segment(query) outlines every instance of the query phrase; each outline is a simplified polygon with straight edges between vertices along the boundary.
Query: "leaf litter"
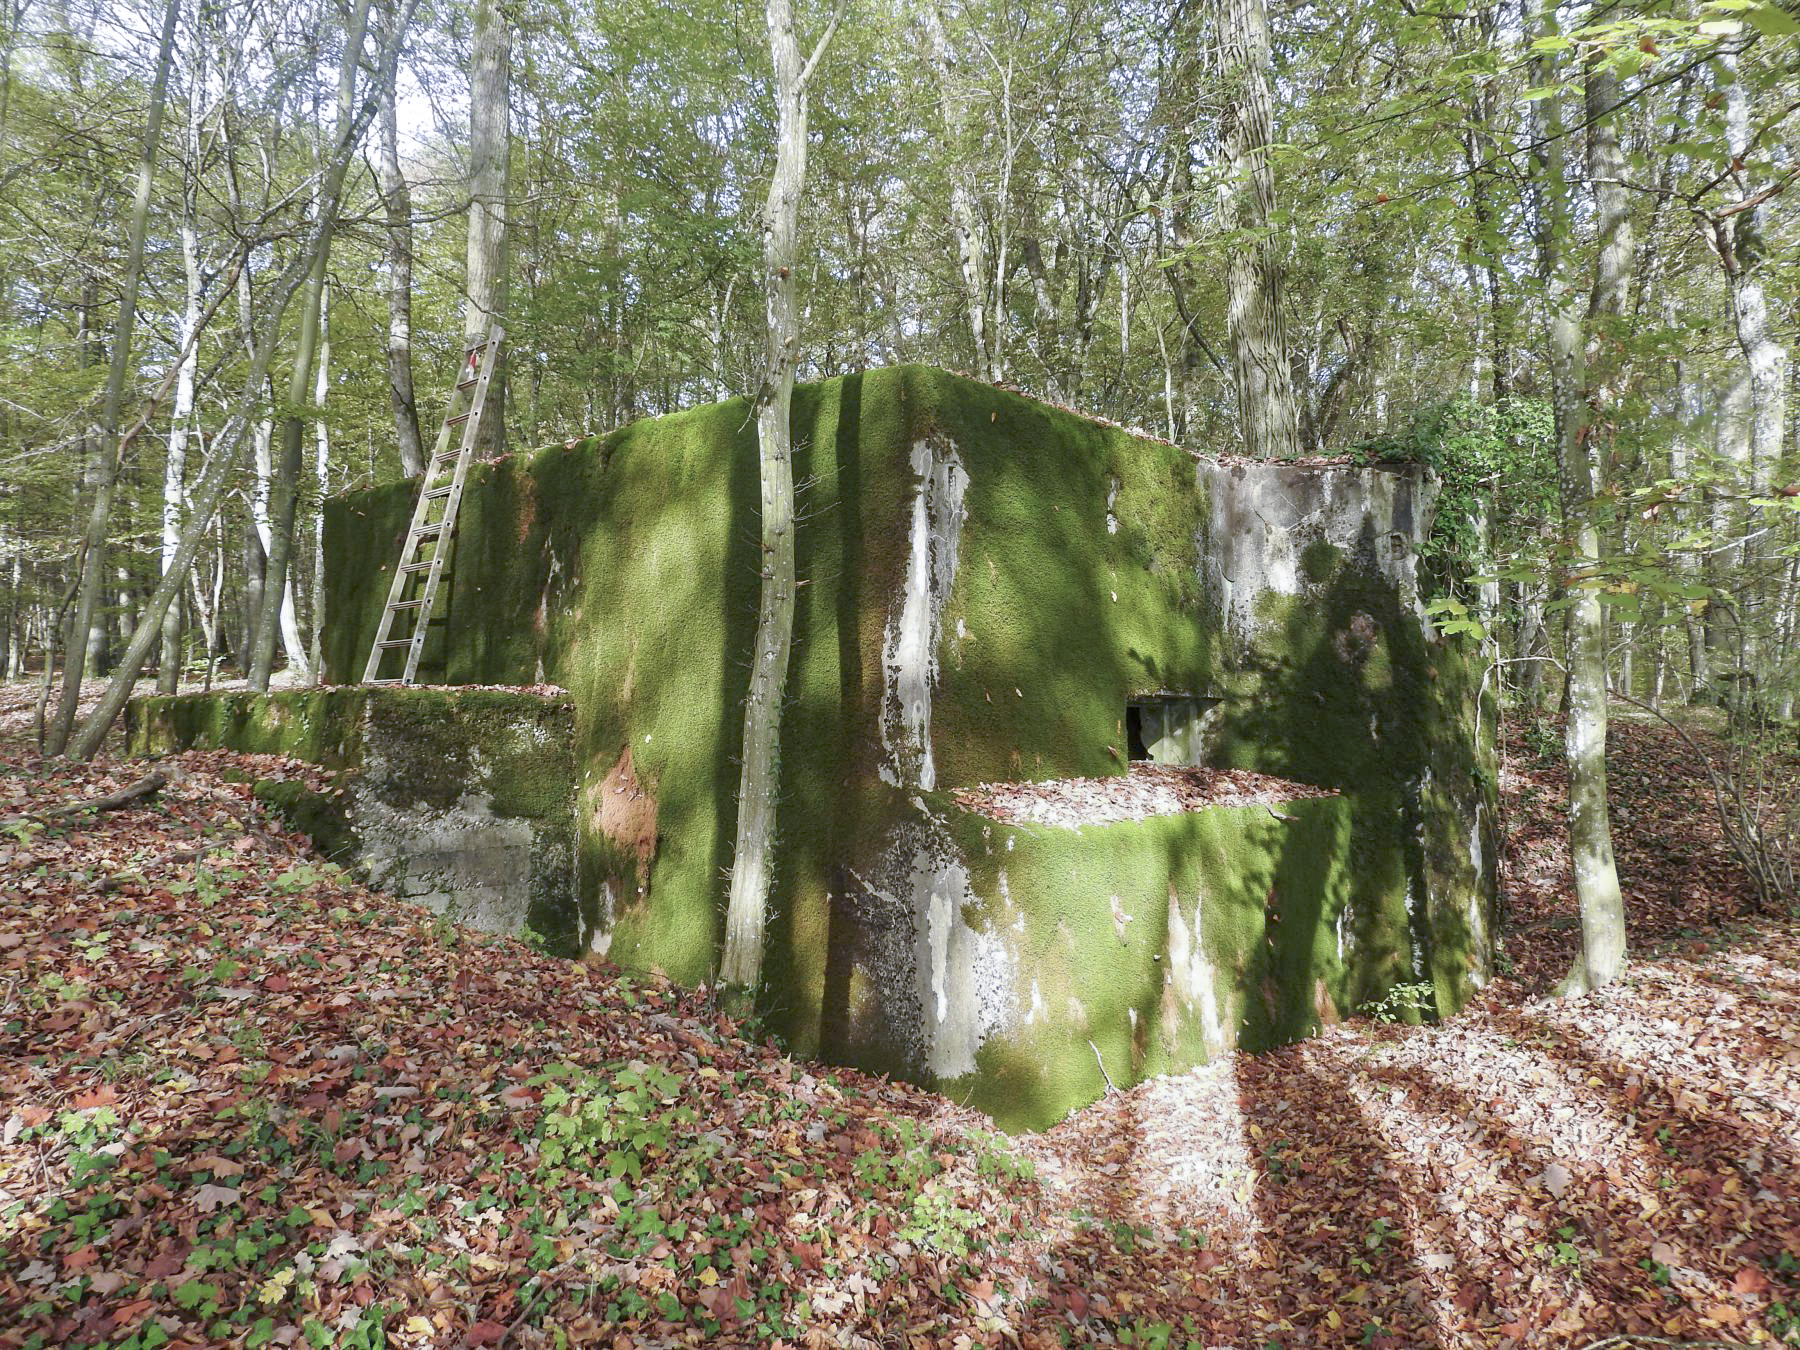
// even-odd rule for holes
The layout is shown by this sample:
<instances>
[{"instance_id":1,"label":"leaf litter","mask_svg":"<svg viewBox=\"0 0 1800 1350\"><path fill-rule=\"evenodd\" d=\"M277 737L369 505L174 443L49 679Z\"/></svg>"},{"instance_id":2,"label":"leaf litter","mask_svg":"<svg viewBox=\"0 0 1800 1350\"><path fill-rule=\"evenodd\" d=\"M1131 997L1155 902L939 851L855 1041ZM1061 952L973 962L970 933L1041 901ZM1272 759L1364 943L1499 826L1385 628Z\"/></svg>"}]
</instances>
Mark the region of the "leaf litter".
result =
<instances>
[{"instance_id":1,"label":"leaf litter","mask_svg":"<svg viewBox=\"0 0 1800 1350\"><path fill-rule=\"evenodd\" d=\"M723 1015L708 995L602 965L560 962L366 891L262 811L243 778L314 773L290 760L216 752L169 757L162 789L113 811L11 825L0 844L0 1346L325 1346L1510 1346L1800 1341L1800 927L1787 915L1724 935L1749 893L1708 826L1689 766L1646 726L1616 736L1622 814L1656 833L1620 835L1638 949L1663 944L1616 985L1575 1003L1538 997L1574 950L1567 866L1545 821L1560 791L1553 770L1508 747L1510 969L1470 1012L1431 1027L1359 1022L1265 1055L1239 1055L1107 1097L1042 1135L1010 1138L945 1098L859 1072L798 1062ZM139 763L50 763L0 744L0 816L36 816L115 792L143 777Z\"/></svg>"}]
</instances>

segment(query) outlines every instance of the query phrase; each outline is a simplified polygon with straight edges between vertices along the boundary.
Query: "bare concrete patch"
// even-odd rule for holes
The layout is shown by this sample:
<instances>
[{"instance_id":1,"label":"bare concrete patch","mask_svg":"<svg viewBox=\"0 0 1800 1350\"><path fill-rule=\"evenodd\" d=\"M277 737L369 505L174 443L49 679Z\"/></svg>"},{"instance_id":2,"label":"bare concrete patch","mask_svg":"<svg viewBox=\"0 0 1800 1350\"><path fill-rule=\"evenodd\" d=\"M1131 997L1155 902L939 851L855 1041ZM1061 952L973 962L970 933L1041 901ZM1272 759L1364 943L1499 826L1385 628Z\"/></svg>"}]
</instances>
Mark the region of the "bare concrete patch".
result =
<instances>
[{"instance_id":1,"label":"bare concrete patch","mask_svg":"<svg viewBox=\"0 0 1800 1350\"><path fill-rule=\"evenodd\" d=\"M656 847L658 803L636 776L630 747L626 746L612 769L597 787L589 791L593 826L606 839L632 852L636 856L639 882L646 882Z\"/></svg>"}]
</instances>

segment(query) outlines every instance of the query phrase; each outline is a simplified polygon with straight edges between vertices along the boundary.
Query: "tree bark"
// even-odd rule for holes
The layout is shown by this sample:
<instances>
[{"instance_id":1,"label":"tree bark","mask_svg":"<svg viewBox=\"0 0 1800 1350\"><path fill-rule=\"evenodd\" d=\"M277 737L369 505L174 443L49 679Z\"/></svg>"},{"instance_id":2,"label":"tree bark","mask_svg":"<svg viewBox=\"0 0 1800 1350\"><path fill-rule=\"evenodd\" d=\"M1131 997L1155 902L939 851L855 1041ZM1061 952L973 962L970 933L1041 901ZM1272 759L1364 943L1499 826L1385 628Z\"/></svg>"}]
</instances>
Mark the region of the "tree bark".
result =
<instances>
[{"instance_id":1,"label":"tree bark","mask_svg":"<svg viewBox=\"0 0 1800 1350\"><path fill-rule=\"evenodd\" d=\"M1762 266L1767 250L1762 228L1763 206L1752 203L1758 186L1744 181L1739 173L1737 209L1730 215L1714 221L1714 243L1731 286L1735 332L1746 362L1753 410L1750 433L1752 487L1762 488L1782 454L1787 405L1789 354L1775 338L1762 281ZM1738 56L1734 50L1720 60L1730 79L1726 89L1727 139L1733 165L1742 165L1754 152L1748 92L1737 71Z\"/></svg>"},{"instance_id":2,"label":"tree bark","mask_svg":"<svg viewBox=\"0 0 1800 1350\"><path fill-rule=\"evenodd\" d=\"M955 59L937 0L922 0L919 8L937 78L940 112L951 176L950 221L957 247L959 268L974 350L976 376L989 383L1001 378L994 333L989 333L987 311L992 284L973 184L964 156L966 111L955 81Z\"/></svg>"},{"instance_id":3,"label":"tree bark","mask_svg":"<svg viewBox=\"0 0 1800 1350\"><path fill-rule=\"evenodd\" d=\"M507 324L508 237L507 210L510 133L509 107L511 63L510 28L497 0L478 0L474 24L471 80L470 195L466 271L465 341L471 345L484 339L492 323ZM503 348L494 367L476 441L477 458L491 458L503 452L505 441L506 352Z\"/></svg>"},{"instance_id":4,"label":"tree bark","mask_svg":"<svg viewBox=\"0 0 1800 1350\"><path fill-rule=\"evenodd\" d=\"M796 40L791 0L767 0L766 19L774 70L778 125L775 167L763 216L766 299L766 339L762 377L756 397L761 493L761 581L758 625L746 706L737 822L720 979L741 998L752 998L760 981L779 786L779 735L795 608L796 557L790 413L799 344L796 273L799 255L799 214L806 173L807 83L836 29L836 16L804 67Z\"/></svg>"},{"instance_id":5,"label":"tree bark","mask_svg":"<svg viewBox=\"0 0 1800 1350\"><path fill-rule=\"evenodd\" d=\"M1266 0L1220 0L1220 63L1226 102L1220 125L1220 143L1228 176L1217 192L1221 226L1238 233L1229 258L1227 282L1233 373L1246 452L1256 458L1295 458L1301 453L1297 402L1294 394L1282 306L1282 276L1269 225L1275 209L1274 177L1269 158L1273 121L1269 85L1271 47Z\"/></svg>"},{"instance_id":6,"label":"tree bark","mask_svg":"<svg viewBox=\"0 0 1800 1350\"><path fill-rule=\"evenodd\" d=\"M390 398L402 474L411 479L424 471L424 456L412 372L412 281L413 247L410 188L399 161L396 96L398 48L394 60L380 75L381 124L380 185L387 223L388 299L389 320L387 346Z\"/></svg>"},{"instance_id":7,"label":"tree bark","mask_svg":"<svg viewBox=\"0 0 1800 1350\"><path fill-rule=\"evenodd\" d=\"M1566 256L1573 235L1572 186L1567 177L1558 97L1539 100L1541 181L1538 227L1539 262L1547 290L1558 437L1558 462L1565 532L1571 549L1567 647L1568 670L1565 757L1569 774L1569 839L1583 938L1582 951L1558 990L1565 995L1579 995L1609 982L1623 972L1626 956L1625 918L1610 834L1606 755L1607 732L1605 622L1597 582L1591 574L1599 559L1600 530L1593 511L1603 484L1603 460L1598 447L1596 408L1614 397L1607 377L1617 366L1608 349L1623 314L1633 256L1623 159L1610 109L1617 99L1612 77L1598 66L1589 70L1585 89L1589 124L1589 175L1594 185L1599 251L1585 322ZM1591 370L1583 329L1601 333ZM1546 12L1546 27L1554 32L1554 10ZM1546 71L1535 83L1550 84Z\"/></svg>"}]
</instances>

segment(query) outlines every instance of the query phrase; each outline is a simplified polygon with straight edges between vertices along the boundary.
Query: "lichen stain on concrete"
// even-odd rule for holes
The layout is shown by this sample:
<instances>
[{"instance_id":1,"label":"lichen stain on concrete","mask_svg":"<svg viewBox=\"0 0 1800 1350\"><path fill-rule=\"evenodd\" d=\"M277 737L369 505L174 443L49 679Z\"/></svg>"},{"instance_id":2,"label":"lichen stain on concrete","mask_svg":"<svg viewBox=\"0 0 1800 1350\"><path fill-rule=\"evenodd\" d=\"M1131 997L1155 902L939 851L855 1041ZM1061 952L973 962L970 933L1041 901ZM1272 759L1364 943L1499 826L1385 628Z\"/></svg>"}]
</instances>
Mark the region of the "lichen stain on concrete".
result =
<instances>
[{"instance_id":1,"label":"lichen stain on concrete","mask_svg":"<svg viewBox=\"0 0 1800 1350\"><path fill-rule=\"evenodd\" d=\"M931 698L937 679L941 616L954 584L968 476L954 446L939 446L932 438L921 438L912 445L911 461L917 484L911 510L909 558L897 611L891 608L884 636L883 660L884 686L879 729L885 757L879 771L886 783L935 789L936 773L931 741Z\"/></svg>"},{"instance_id":2,"label":"lichen stain on concrete","mask_svg":"<svg viewBox=\"0 0 1800 1350\"><path fill-rule=\"evenodd\" d=\"M626 744L617 761L603 780L588 791L591 826L604 838L635 855L639 884L646 884L656 849L658 801L639 780L634 767L631 748Z\"/></svg>"}]
</instances>

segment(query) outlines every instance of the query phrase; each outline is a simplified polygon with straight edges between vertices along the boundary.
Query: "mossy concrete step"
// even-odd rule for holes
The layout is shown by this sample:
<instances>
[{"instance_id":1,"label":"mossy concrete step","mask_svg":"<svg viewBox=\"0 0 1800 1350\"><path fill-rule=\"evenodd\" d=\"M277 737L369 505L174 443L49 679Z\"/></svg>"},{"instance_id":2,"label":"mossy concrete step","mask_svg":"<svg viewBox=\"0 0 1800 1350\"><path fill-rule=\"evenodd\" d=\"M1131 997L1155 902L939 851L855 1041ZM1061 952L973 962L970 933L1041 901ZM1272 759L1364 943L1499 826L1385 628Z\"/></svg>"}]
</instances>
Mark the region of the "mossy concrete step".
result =
<instances>
[{"instance_id":1,"label":"mossy concrete step","mask_svg":"<svg viewBox=\"0 0 1800 1350\"><path fill-rule=\"evenodd\" d=\"M332 687L261 695L240 692L140 698L132 703L126 720L131 753L149 755L202 747L288 754L338 771L337 789L324 795L292 782L260 783L257 790L335 859L352 867L378 888L485 931L538 934L550 948L572 955L586 948L596 916L582 910L577 883L572 704L565 699L487 688Z\"/></svg>"}]
</instances>

